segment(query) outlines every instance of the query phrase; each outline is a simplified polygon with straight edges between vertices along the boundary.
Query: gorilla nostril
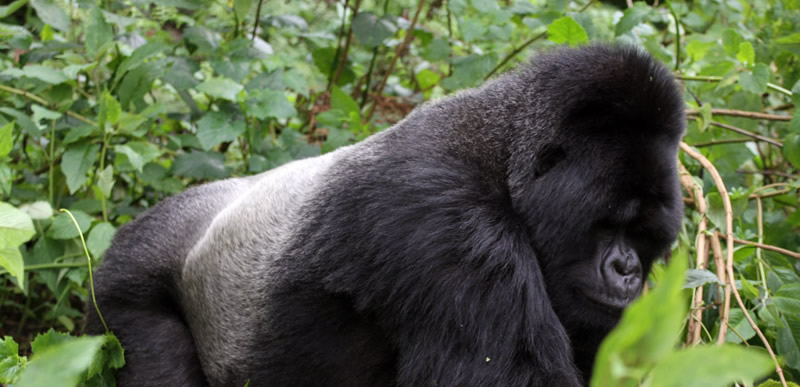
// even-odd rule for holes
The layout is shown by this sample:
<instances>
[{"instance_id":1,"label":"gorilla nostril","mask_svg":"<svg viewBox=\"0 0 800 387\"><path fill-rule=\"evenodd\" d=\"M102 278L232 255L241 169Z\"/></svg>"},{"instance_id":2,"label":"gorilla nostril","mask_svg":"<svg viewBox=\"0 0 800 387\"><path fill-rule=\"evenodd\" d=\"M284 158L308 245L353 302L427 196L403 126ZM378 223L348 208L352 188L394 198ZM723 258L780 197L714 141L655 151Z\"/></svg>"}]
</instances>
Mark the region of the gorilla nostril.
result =
<instances>
[{"instance_id":1,"label":"gorilla nostril","mask_svg":"<svg viewBox=\"0 0 800 387\"><path fill-rule=\"evenodd\" d=\"M627 255L620 257L616 257L611 260L611 265L614 271L619 275L625 277L634 274L638 273L640 271L640 267L639 263L637 259L631 255Z\"/></svg>"}]
</instances>

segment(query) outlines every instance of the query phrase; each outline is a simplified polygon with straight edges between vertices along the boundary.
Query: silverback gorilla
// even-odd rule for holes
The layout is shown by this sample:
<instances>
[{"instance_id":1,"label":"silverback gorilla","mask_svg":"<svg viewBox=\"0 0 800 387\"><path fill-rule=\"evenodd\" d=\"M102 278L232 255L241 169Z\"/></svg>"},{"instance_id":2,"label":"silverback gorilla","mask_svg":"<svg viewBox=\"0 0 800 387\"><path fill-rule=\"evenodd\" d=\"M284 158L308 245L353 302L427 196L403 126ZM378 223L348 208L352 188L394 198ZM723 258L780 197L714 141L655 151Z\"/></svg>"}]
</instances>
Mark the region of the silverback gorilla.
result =
<instances>
[{"instance_id":1,"label":"silverback gorilla","mask_svg":"<svg viewBox=\"0 0 800 387\"><path fill-rule=\"evenodd\" d=\"M577 49L557 49L537 56L532 63L477 88L419 107L400 123L357 144L317 157L296 161L255 176L223 180L196 187L159 204L119 230L97 273L96 290L100 309L126 349L127 364L117 376L120 386L242 386L249 380L251 386L577 386L587 383L599 343L618 321L622 310L638 295L654 260L666 252L678 232L682 207L676 168L677 147L684 128L682 93L669 71L645 53L632 47L593 45ZM95 313L89 315L88 333L104 331Z\"/></svg>"}]
</instances>

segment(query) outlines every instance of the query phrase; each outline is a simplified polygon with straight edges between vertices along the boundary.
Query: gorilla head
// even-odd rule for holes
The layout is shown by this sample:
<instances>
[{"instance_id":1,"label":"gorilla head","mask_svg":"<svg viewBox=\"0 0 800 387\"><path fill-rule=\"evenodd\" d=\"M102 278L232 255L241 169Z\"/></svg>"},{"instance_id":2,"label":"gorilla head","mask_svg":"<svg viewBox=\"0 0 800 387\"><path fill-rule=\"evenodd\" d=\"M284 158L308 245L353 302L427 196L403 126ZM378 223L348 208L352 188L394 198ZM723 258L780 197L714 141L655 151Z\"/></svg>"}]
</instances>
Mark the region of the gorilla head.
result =
<instances>
[{"instance_id":1,"label":"gorilla head","mask_svg":"<svg viewBox=\"0 0 800 387\"><path fill-rule=\"evenodd\" d=\"M638 295L654 260L666 252L677 233L682 209L675 157L684 126L682 96L668 69L634 48L596 45L575 49L558 49L538 56L531 64L473 90L421 106L395 126L360 143L314 158L297 161L259 175L206 184L167 200L119 230L97 275L98 304L125 347L128 363L119 376L120 385L244 385L357 386L544 386L578 386L588 379L597 347L619 318L622 309ZM102 333L102 326L92 313L87 330Z\"/></svg>"}]
</instances>

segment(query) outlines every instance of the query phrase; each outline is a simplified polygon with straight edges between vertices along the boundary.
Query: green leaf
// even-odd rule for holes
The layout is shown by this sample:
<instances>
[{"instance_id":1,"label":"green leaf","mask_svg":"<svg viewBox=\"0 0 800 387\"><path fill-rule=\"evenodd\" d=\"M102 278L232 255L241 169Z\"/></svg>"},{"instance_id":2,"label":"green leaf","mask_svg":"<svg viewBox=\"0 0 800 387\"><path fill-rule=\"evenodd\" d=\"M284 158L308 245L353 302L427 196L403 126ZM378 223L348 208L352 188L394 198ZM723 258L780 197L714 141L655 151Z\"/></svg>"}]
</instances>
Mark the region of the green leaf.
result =
<instances>
[{"instance_id":1,"label":"green leaf","mask_svg":"<svg viewBox=\"0 0 800 387\"><path fill-rule=\"evenodd\" d=\"M742 42L742 38L737 31L733 29L727 28L722 31L722 37L723 47L728 54L732 56L737 54L739 51L739 47Z\"/></svg>"},{"instance_id":2,"label":"green leaf","mask_svg":"<svg viewBox=\"0 0 800 387\"><path fill-rule=\"evenodd\" d=\"M710 283L720 283L719 278L713 273L707 270L693 269L689 269L687 272L686 282L683 286L684 289L695 288Z\"/></svg>"},{"instance_id":3,"label":"green leaf","mask_svg":"<svg viewBox=\"0 0 800 387\"><path fill-rule=\"evenodd\" d=\"M460 30L462 34L464 41L468 42L472 42L477 40L483 37L486 33L487 29L480 20L471 18L464 18L459 24Z\"/></svg>"},{"instance_id":4,"label":"green leaf","mask_svg":"<svg viewBox=\"0 0 800 387\"><path fill-rule=\"evenodd\" d=\"M796 32L792 34L774 40L778 47L782 48L795 54L796 55L800 55L800 32Z\"/></svg>"},{"instance_id":5,"label":"green leaf","mask_svg":"<svg viewBox=\"0 0 800 387\"><path fill-rule=\"evenodd\" d=\"M225 166L223 154L216 152L196 152L198 151L179 155L175 160L173 164L173 174L175 175L200 179L219 179L228 177L231 173L231 169Z\"/></svg>"},{"instance_id":6,"label":"green leaf","mask_svg":"<svg viewBox=\"0 0 800 387\"><path fill-rule=\"evenodd\" d=\"M756 94L762 94L766 92L769 78L769 68L764 63L757 63L754 67L752 72L744 72L739 75L739 83L743 90Z\"/></svg>"},{"instance_id":7,"label":"green leaf","mask_svg":"<svg viewBox=\"0 0 800 387\"><path fill-rule=\"evenodd\" d=\"M343 112L348 116L351 112L359 114L360 110L358 104L350 96L346 94L338 87L334 87L331 94L331 109L338 110Z\"/></svg>"},{"instance_id":8,"label":"green leaf","mask_svg":"<svg viewBox=\"0 0 800 387\"><path fill-rule=\"evenodd\" d=\"M114 146L114 151L118 154L124 155L128 163L137 171L141 172L144 165L144 161L141 155L128 145L123 144Z\"/></svg>"},{"instance_id":9,"label":"green leaf","mask_svg":"<svg viewBox=\"0 0 800 387\"><path fill-rule=\"evenodd\" d=\"M254 90L248 95L247 106L247 113L261 120L269 118L288 118L296 116L297 112L293 105L287 100L285 92L281 90L276 90L264 89L262 90Z\"/></svg>"},{"instance_id":10,"label":"green leaf","mask_svg":"<svg viewBox=\"0 0 800 387\"><path fill-rule=\"evenodd\" d=\"M453 72L452 76L445 78L441 83L443 87L452 90L473 86L483 79L495 65L494 59L489 55L479 55L473 54L465 57L460 57L453 60Z\"/></svg>"},{"instance_id":11,"label":"green leaf","mask_svg":"<svg viewBox=\"0 0 800 387\"><path fill-rule=\"evenodd\" d=\"M113 168L110 164L104 168L104 170L97 174L97 182L96 184L103 196L103 198L110 198L112 189L114 184Z\"/></svg>"},{"instance_id":12,"label":"green leaf","mask_svg":"<svg viewBox=\"0 0 800 387\"><path fill-rule=\"evenodd\" d=\"M780 320L781 326L777 329L776 348L777 353L785 359L785 364L790 367L796 370L800 370L800 320L797 315L792 315L784 314Z\"/></svg>"},{"instance_id":13,"label":"green leaf","mask_svg":"<svg viewBox=\"0 0 800 387\"><path fill-rule=\"evenodd\" d=\"M106 123L110 126L116 125L119 121L121 113L121 106L113 96L106 89L102 95L100 102L100 107L98 117L98 125L106 131Z\"/></svg>"},{"instance_id":14,"label":"green leaf","mask_svg":"<svg viewBox=\"0 0 800 387\"><path fill-rule=\"evenodd\" d=\"M55 2L52 0L30 0L30 5L35 9L38 16L44 23L52 26L62 32L67 32L71 27L70 19L66 12Z\"/></svg>"},{"instance_id":15,"label":"green leaf","mask_svg":"<svg viewBox=\"0 0 800 387\"><path fill-rule=\"evenodd\" d=\"M169 48L165 45L157 42L149 42L139 47L131 53L131 55L123 60L117 70L114 83L118 82L127 72L135 69L144 63L145 61L153 56Z\"/></svg>"},{"instance_id":16,"label":"green leaf","mask_svg":"<svg viewBox=\"0 0 800 387\"><path fill-rule=\"evenodd\" d=\"M436 85L441 79L440 75L428 69L425 69L416 74L417 83L419 83L420 87L423 91L427 90Z\"/></svg>"},{"instance_id":17,"label":"green leaf","mask_svg":"<svg viewBox=\"0 0 800 387\"><path fill-rule=\"evenodd\" d=\"M24 266L21 254L18 247L32 238L35 234L35 232L32 221L29 215L7 203L0 202L0 266L17 279L18 285L22 288L24 279Z\"/></svg>"},{"instance_id":18,"label":"green leaf","mask_svg":"<svg viewBox=\"0 0 800 387\"><path fill-rule=\"evenodd\" d=\"M17 0L5 6L0 6L0 19L4 18L10 15L23 6L28 3L28 0Z\"/></svg>"},{"instance_id":19,"label":"green leaf","mask_svg":"<svg viewBox=\"0 0 800 387\"><path fill-rule=\"evenodd\" d=\"M84 143L71 146L67 148L62 157L61 169L67 180L67 185L71 195L83 186L87 179L87 175L92 166L97 158L98 153L100 146L96 144L88 144Z\"/></svg>"},{"instance_id":20,"label":"green leaf","mask_svg":"<svg viewBox=\"0 0 800 387\"><path fill-rule=\"evenodd\" d=\"M114 35L111 26L107 23L99 6L94 6L85 29L85 44L88 55L92 58L96 58L104 45L114 40Z\"/></svg>"},{"instance_id":21,"label":"green leaf","mask_svg":"<svg viewBox=\"0 0 800 387\"><path fill-rule=\"evenodd\" d=\"M619 36L626 33L631 30L636 26L644 21L652 9L651 7L644 2L636 2L633 7L627 8L624 12L623 16L615 26L615 36Z\"/></svg>"},{"instance_id":22,"label":"green leaf","mask_svg":"<svg viewBox=\"0 0 800 387\"><path fill-rule=\"evenodd\" d=\"M353 32L360 43L369 48L373 48L382 44L385 40L396 32L397 28L389 17L378 18L374 13L368 12L359 12L353 20L352 25Z\"/></svg>"},{"instance_id":23,"label":"green leaf","mask_svg":"<svg viewBox=\"0 0 800 387\"><path fill-rule=\"evenodd\" d=\"M681 251L673 257L654 290L635 301L624 311L620 322L601 344L596 360L591 382L591 386L596 387L630 385L636 384L623 384L622 380L641 379L651 367L667 356L680 336L681 327L687 308L687 303L681 292L688 259L686 251Z\"/></svg>"},{"instance_id":24,"label":"green leaf","mask_svg":"<svg viewBox=\"0 0 800 387\"><path fill-rule=\"evenodd\" d=\"M213 78L205 81L196 87L198 91L203 92L213 97L231 101L235 101L237 95L244 87L240 84L232 80L225 78Z\"/></svg>"},{"instance_id":25,"label":"green leaf","mask_svg":"<svg viewBox=\"0 0 800 387\"><path fill-rule=\"evenodd\" d=\"M97 224L92 228L86 241L88 249L95 260L102 256L106 249L110 247L113 236L115 235L116 229L113 225L107 222L102 222Z\"/></svg>"},{"instance_id":26,"label":"green leaf","mask_svg":"<svg viewBox=\"0 0 800 387\"><path fill-rule=\"evenodd\" d=\"M786 136L782 150L784 156L791 164L797 168L800 168L800 133L792 133Z\"/></svg>"},{"instance_id":27,"label":"green leaf","mask_svg":"<svg viewBox=\"0 0 800 387\"><path fill-rule=\"evenodd\" d=\"M234 0L234 13L239 23L242 23L250 12L251 7L252 9L253 0Z\"/></svg>"},{"instance_id":28,"label":"green leaf","mask_svg":"<svg viewBox=\"0 0 800 387\"><path fill-rule=\"evenodd\" d=\"M53 111L40 106L36 104L32 104L31 108L33 112L33 118L34 122L38 123L42 120L55 120L61 118L62 114L58 112Z\"/></svg>"},{"instance_id":29,"label":"green leaf","mask_svg":"<svg viewBox=\"0 0 800 387\"><path fill-rule=\"evenodd\" d=\"M86 377L91 378L95 375L100 375L105 368L118 369L125 365L124 356L124 351L119 341L113 333L107 333L103 336L104 340L104 344L93 360L87 371Z\"/></svg>"},{"instance_id":30,"label":"green leaf","mask_svg":"<svg viewBox=\"0 0 800 387\"><path fill-rule=\"evenodd\" d=\"M752 65L755 61L755 54L753 46L750 42L745 41L739 44L739 48L737 56L737 59L741 62L747 65Z\"/></svg>"},{"instance_id":31,"label":"green leaf","mask_svg":"<svg viewBox=\"0 0 800 387\"><path fill-rule=\"evenodd\" d=\"M197 122L197 137L203 149L207 151L220 143L232 141L245 132L245 122L241 120L236 120L228 113L218 111L209 113Z\"/></svg>"},{"instance_id":32,"label":"green leaf","mask_svg":"<svg viewBox=\"0 0 800 387\"><path fill-rule=\"evenodd\" d=\"M42 131L37 124L32 121L28 114L22 112L18 110L6 107L0 107L0 112L7 114L9 116L13 117L16 122L16 124L20 126L26 134L36 137L40 136L42 133Z\"/></svg>"},{"instance_id":33,"label":"green leaf","mask_svg":"<svg viewBox=\"0 0 800 387\"><path fill-rule=\"evenodd\" d=\"M729 314L729 319L728 323L730 327L726 336L726 342L737 344L741 343L743 338L744 340L748 340L755 336L756 334L749 322L746 318L742 310L738 308L731 308Z\"/></svg>"},{"instance_id":34,"label":"green leaf","mask_svg":"<svg viewBox=\"0 0 800 387\"><path fill-rule=\"evenodd\" d=\"M50 203L46 201L41 200L32 203L24 204L19 207L20 210L26 213L33 219L50 219L53 215L53 211Z\"/></svg>"},{"instance_id":35,"label":"green leaf","mask_svg":"<svg viewBox=\"0 0 800 387\"><path fill-rule=\"evenodd\" d=\"M47 66L37 65L28 65L23 68L23 75L30 78L34 78L53 85L62 83L67 81L68 79L61 70Z\"/></svg>"},{"instance_id":36,"label":"green leaf","mask_svg":"<svg viewBox=\"0 0 800 387\"><path fill-rule=\"evenodd\" d=\"M800 80L798 80L794 85L791 91L792 93L792 100L795 106L800 106Z\"/></svg>"},{"instance_id":37,"label":"green leaf","mask_svg":"<svg viewBox=\"0 0 800 387\"><path fill-rule=\"evenodd\" d=\"M0 383L11 384L15 384L24 369L27 365L27 357L19 356L19 348L17 343L10 336L6 336L2 339L0 339Z\"/></svg>"},{"instance_id":38,"label":"green leaf","mask_svg":"<svg viewBox=\"0 0 800 387\"><path fill-rule=\"evenodd\" d=\"M12 137L14 125L14 121L0 127L0 159L5 158L9 154L13 147Z\"/></svg>"},{"instance_id":39,"label":"green leaf","mask_svg":"<svg viewBox=\"0 0 800 387\"><path fill-rule=\"evenodd\" d=\"M772 360L764 352L735 345L726 345L722 346L702 346L673 352L668 355L653 369L650 387L725 387L741 380L753 380L768 375L774 368ZM683 372L683 370L692 370L692 372ZM700 363L704 367L697 367Z\"/></svg>"},{"instance_id":40,"label":"green leaf","mask_svg":"<svg viewBox=\"0 0 800 387\"><path fill-rule=\"evenodd\" d=\"M83 211L75 210L70 211L80 227L80 232L75 226L71 218L65 213L59 213L53 220L48 230L47 235L53 239L70 239L79 237L80 233L85 233L88 231L92 222L92 218Z\"/></svg>"},{"instance_id":41,"label":"green leaf","mask_svg":"<svg viewBox=\"0 0 800 387\"><path fill-rule=\"evenodd\" d=\"M90 365L93 359L105 340L103 337L83 337L63 343L48 348L40 353L35 354L21 376L18 387L65 386L73 386L77 384Z\"/></svg>"},{"instance_id":42,"label":"green leaf","mask_svg":"<svg viewBox=\"0 0 800 387\"><path fill-rule=\"evenodd\" d=\"M775 304L782 313L800 317L800 284L796 283L784 284L775 294L772 299Z\"/></svg>"},{"instance_id":43,"label":"green leaf","mask_svg":"<svg viewBox=\"0 0 800 387\"><path fill-rule=\"evenodd\" d=\"M563 16L552 23L548 28L548 39L558 44L562 44L566 43L573 47L583 43L588 42L588 37L584 29L575 20L568 16Z\"/></svg>"},{"instance_id":44,"label":"green leaf","mask_svg":"<svg viewBox=\"0 0 800 387\"><path fill-rule=\"evenodd\" d=\"M153 81L159 77L164 69L164 64L160 61L152 61L143 64L130 71L123 79L119 89L119 101L123 109L128 110L130 103L142 97L152 89Z\"/></svg>"}]
</instances>

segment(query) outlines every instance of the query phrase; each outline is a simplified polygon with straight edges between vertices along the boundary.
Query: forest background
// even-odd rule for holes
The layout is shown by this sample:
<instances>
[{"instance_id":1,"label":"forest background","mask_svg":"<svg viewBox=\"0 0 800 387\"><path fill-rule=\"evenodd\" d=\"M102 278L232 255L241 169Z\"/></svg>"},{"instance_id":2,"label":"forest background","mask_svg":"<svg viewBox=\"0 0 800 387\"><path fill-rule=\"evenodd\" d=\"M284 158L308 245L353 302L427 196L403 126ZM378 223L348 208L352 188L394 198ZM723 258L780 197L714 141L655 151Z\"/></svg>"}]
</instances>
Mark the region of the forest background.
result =
<instances>
[{"instance_id":1,"label":"forest background","mask_svg":"<svg viewBox=\"0 0 800 387\"><path fill-rule=\"evenodd\" d=\"M358 141L397 122L419 104L478 84L553 46L615 41L641 47L673 69L685 91L688 129L678 157L686 211L670 265L657 265L650 278L647 294L634 305L602 347L591 383L595 386L788 386L800 382L800 215L798 197L800 177L800 0L713 0L636 2L615 0L319 0L315 1L213 0L17 0L0 5L0 337L0 384L27 386L114 386L114 370L124 365L124 351L111 332L99 338L80 335L86 307L92 308L91 267L98 265L116 230L163 198L205 181L258 173L299 158L314 156Z\"/></svg>"}]
</instances>

